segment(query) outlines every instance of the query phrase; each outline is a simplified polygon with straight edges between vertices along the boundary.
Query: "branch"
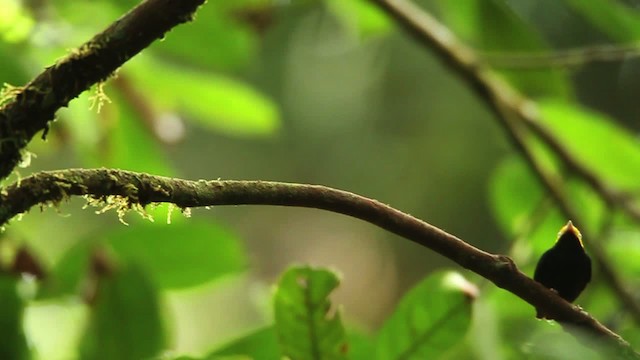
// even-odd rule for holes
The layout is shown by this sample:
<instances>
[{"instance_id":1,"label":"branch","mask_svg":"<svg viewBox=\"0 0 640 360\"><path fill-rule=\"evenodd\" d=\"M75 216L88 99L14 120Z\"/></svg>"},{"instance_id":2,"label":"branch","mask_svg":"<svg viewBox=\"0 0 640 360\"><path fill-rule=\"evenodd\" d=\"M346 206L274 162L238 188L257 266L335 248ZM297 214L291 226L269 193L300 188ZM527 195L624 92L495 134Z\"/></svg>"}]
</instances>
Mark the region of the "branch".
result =
<instances>
[{"instance_id":1,"label":"branch","mask_svg":"<svg viewBox=\"0 0 640 360\"><path fill-rule=\"evenodd\" d=\"M600 237L595 236L582 220L582 218L572 205L572 202L568 199L563 190L562 184L559 179L550 172L546 170L539 160L534 156L533 152L528 146L524 135L520 126L512 120L513 115L507 109L503 109L503 120L501 123L510 137L516 148L522 155L542 185L552 197L562 213L566 218L571 219L582 229L583 240L588 246L603 279L603 283L607 285L616 296L619 301L632 316L637 324L640 324L640 306L633 295L625 286L623 282L611 266L611 262L606 256L605 251L601 248L600 244L592 240Z\"/></svg>"},{"instance_id":2,"label":"branch","mask_svg":"<svg viewBox=\"0 0 640 360\"><path fill-rule=\"evenodd\" d=\"M193 19L196 9L206 0L146 0L117 20L107 28L67 56L48 68L22 88L18 88L5 95L14 95L0 109L0 179L6 178L21 160L21 152L37 132L44 130L43 139L46 135L49 121L54 120L55 112L92 85L105 80L126 61L148 46L155 40L163 37L171 28Z\"/></svg>"},{"instance_id":3,"label":"branch","mask_svg":"<svg viewBox=\"0 0 640 360\"><path fill-rule=\"evenodd\" d=\"M107 201L109 197L115 196L129 208L163 202L172 203L183 208L223 205L269 205L290 206L321 209L346 215L363 220L432 250L491 281L499 287L508 290L567 326L577 328L614 346L618 352L628 358L640 359L640 354L635 353L628 343L583 311L519 271L510 258L485 252L442 230L382 203L351 193L322 186L260 181L189 181L126 171L103 169L88 170L82 169L72 169L37 173L9 186L0 196L0 226L16 215L25 212L37 204L58 204L72 196L86 196Z\"/></svg>"},{"instance_id":4,"label":"branch","mask_svg":"<svg viewBox=\"0 0 640 360\"><path fill-rule=\"evenodd\" d=\"M472 50L457 39L448 29L419 7L409 2L401 0L370 0L391 16L424 46L435 51L447 66L463 79L475 91L494 114L506 130L517 150L521 152L541 183L552 196L565 216L579 224L584 224L575 210L571 208L570 203L565 197L558 179L544 169L535 158L527 146L523 130L518 125L524 123L548 146L553 150L571 171L585 180L608 204L618 206L633 218L640 220L640 211L628 201L621 191L612 188L572 157L556 138L540 124L535 103L523 96L493 73L491 69L481 62ZM617 296L638 323L640 323L640 307L633 296L625 287L611 266L604 252L595 243L589 233L584 233L586 242L588 242L601 272L608 281L604 282Z\"/></svg>"}]
</instances>

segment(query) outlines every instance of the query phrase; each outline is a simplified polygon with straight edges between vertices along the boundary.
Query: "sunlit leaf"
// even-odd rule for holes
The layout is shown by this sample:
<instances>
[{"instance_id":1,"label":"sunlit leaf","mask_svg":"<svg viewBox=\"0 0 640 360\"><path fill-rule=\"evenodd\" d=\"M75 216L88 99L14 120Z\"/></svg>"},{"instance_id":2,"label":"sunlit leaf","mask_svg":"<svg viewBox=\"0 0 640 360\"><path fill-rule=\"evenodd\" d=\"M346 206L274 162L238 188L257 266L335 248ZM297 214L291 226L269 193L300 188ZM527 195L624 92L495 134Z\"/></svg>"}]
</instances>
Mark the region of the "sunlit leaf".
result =
<instances>
[{"instance_id":1,"label":"sunlit leaf","mask_svg":"<svg viewBox=\"0 0 640 360\"><path fill-rule=\"evenodd\" d=\"M167 289L184 288L204 283L225 275L244 270L247 260L239 240L235 235L212 223L202 223L190 221L184 223L168 225L160 223L122 227L114 231L95 238L82 241L68 252L54 268L50 276L43 285L41 296L48 297L77 293L87 271L90 251L99 244L104 244L114 251L118 258L136 262L152 276L159 287Z\"/></svg>"},{"instance_id":2,"label":"sunlit leaf","mask_svg":"<svg viewBox=\"0 0 640 360\"><path fill-rule=\"evenodd\" d=\"M148 58L145 60L132 61L129 65L129 76L135 80L137 86L146 93L159 109L176 110L186 114L189 120L196 121L207 128L237 136L262 136L271 134L277 130L280 121L278 108L275 104L250 86L226 77L209 72L197 71L158 61L153 61Z\"/></svg>"},{"instance_id":3,"label":"sunlit leaf","mask_svg":"<svg viewBox=\"0 0 640 360\"><path fill-rule=\"evenodd\" d=\"M304 360L331 359L346 359L348 350L345 331L342 324L340 311L333 308L328 296L339 284L339 278L335 273L321 269L313 269L309 267L293 267L285 272L278 283L274 298L275 316L275 326L282 351L282 355L294 359Z\"/></svg>"},{"instance_id":4,"label":"sunlit leaf","mask_svg":"<svg viewBox=\"0 0 640 360\"><path fill-rule=\"evenodd\" d=\"M82 339L80 347L81 359L85 360L94 359L107 359L134 360L152 358L160 353L165 347L165 336L161 316L161 308L157 291L154 284L143 269L133 264L129 264L119 268L114 272L100 276L97 280L95 300L90 305L91 309L87 328Z\"/></svg>"},{"instance_id":5,"label":"sunlit leaf","mask_svg":"<svg viewBox=\"0 0 640 360\"><path fill-rule=\"evenodd\" d=\"M606 182L624 189L636 189L638 182L638 174L640 174L640 143L635 135L616 125L614 121L604 114L600 114L572 104L556 101L542 101L539 105L544 124L580 163L585 165L593 172Z\"/></svg>"},{"instance_id":6,"label":"sunlit leaf","mask_svg":"<svg viewBox=\"0 0 640 360\"><path fill-rule=\"evenodd\" d=\"M346 24L354 29L356 33L366 36L373 36L387 33L391 28L391 20L381 10L368 1L362 0L331 0L327 2L333 10Z\"/></svg>"},{"instance_id":7,"label":"sunlit leaf","mask_svg":"<svg viewBox=\"0 0 640 360\"><path fill-rule=\"evenodd\" d=\"M387 319L380 331L377 341L377 359L425 359L438 358L462 340L470 325L473 299L477 296L477 288L457 273L451 272L440 272L425 279L405 295L390 318Z\"/></svg>"}]
</instances>

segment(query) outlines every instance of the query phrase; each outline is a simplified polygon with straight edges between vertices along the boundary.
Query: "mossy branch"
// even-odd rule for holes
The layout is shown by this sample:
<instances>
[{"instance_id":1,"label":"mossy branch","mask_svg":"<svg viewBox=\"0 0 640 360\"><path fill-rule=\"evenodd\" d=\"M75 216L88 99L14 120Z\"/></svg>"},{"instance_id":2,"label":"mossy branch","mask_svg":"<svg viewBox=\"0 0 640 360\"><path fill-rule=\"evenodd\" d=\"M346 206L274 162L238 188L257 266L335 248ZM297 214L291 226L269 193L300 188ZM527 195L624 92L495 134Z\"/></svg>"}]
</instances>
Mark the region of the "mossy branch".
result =
<instances>
[{"instance_id":1,"label":"mossy branch","mask_svg":"<svg viewBox=\"0 0 640 360\"><path fill-rule=\"evenodd\" d=\"M436 252L491 281L499 287L511 292L566 326L579 329L611 345L626 358L640 359L628 343L579 308L567 302L551 291L518 270L511 258L486 252L436 227L375 200L351 193L322 186L262 181L203 180L192 181L110 169L70 169L58 171L36 173L6 188L0 195L0 225L5 224L14 216L27 211L34 205L51 203L58 204L72 196L84 196L105 200L114 195L122 200L118 203L134 208L154 203L171 203L183 208L223 205L271 205L316 208L346 215L363 220ZM599 344L590 340L589 344ZM534 309L530 314L533 320Z\"/></svg>"},{"instance_id":2,"label":"mossy branch","mask_svg":"<svg viewBox=\"0 0 640 360\"><path fill-rule=\"evenodd\" d=\"M0 179L6 178L20 161L22 151L35 134L43 129L45 137L49 121L53 121L56 110L65 106L74 98L95 84L105 80L124 63L174 27L192 19L196 10L206 0L146 0L114 22L110 26L64 58L47 68L24 87L14 88L10 94L10 99L2 101L0 109Z\"/></svg>"}]
</instances>

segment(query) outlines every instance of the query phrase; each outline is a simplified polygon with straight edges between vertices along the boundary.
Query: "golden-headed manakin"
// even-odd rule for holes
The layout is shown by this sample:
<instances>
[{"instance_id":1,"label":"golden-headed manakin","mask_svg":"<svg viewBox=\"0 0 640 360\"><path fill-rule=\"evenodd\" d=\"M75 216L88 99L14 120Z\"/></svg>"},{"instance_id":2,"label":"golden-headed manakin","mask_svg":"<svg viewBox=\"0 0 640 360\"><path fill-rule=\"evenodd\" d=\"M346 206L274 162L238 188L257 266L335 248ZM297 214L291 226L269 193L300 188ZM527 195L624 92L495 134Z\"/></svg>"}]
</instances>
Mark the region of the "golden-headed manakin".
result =
<instances>
[{"instance_id":1,"label":"golden-headed manakin","mask_svg":"<svg viewBox=\"0 0 640 360\"><path fill-rule=\"evenodd\" d=\"M534 279L546 287L551 289L557 292L559 296L568 301L573 302L585 288L591 279L591 261L584 248L580 231L569 221L559 232L555 245L544 253L541 257L536 267L534 275ZM545 314L537 309L537 318L546 318Z\"/></svg>"}]
</instances>

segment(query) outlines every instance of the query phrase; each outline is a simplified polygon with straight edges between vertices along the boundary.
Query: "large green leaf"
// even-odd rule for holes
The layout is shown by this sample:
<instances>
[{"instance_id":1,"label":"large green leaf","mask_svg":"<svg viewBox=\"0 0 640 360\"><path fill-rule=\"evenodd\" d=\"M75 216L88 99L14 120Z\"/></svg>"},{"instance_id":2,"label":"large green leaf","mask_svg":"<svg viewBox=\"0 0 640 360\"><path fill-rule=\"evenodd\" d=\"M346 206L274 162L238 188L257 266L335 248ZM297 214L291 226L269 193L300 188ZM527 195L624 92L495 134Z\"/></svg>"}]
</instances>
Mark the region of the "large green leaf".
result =
<instances>
[{"instance_id":1,"label":"large green leaf","mask_svg":"<svg viewBox=\"0 0 640 360\"><path fill-rule=\"evenodd\" d=\"M0 359L7 359L25 360L30 358L30 354L26 340L23 327L24 307L24 302L18 291L17 287L19 280L17 277L4 274L0 274Z\"/></svg>"},{"instance_id":2,"label":"large green leaf","mask_svg":"<svg viewBox=\"0 0 640 360\"><path fill-rule=\"evenodd\" d=\"M537 32L519 17L502 0L435 0L443 20L457 35L474 47L480 50L490 52L521 52L525 51L538 52L549 50L548 46ZM537 70L527 69L523 70L503 70L499 72L519 90L532 97L543 97L550 96L569 97L572 92L567 74L557 69L545 69Z\"/></svg>"},{"instance_id":3,"label":"large green leaf","mask_svg":"<svg viewBox=\"0 0 640 360\"><path fill-rule=\"evenodd\" d=\"M171 225L157 223L153 224L141 224L130 227L124 227L96 238L82 241L68 252L54 268L42 287L40 296L47 297L76 293L86 273L91 249L100 244L107 245L119 258L136 262L153 276L155 281L161 288L168 289L184 288L201 284L215 279L221 276L240 271L245 268L247 260L239 240L235 235L214 224L190 221Z\"/></svg>"},{"instance_id":4,"label":"large green leaf","mask_svg":"<svg viewBox=\"0 0 640 360\"><path fill-rule=\"evenodd\" d=\"M275 326L282 351L282 355L297 360L346 359L347 345L345 330L342 324L340 309L333 309L328 296L339 284L339 277L331 271L306 267L292 267L283 274L279 282L274 296L275 318Z\"/></svg>"},{"instance_id":5,"label":"large green leaf","mask_svg":"<svg viewBox=\"0 0 640 360\"><path fill-rule=\"evenodd\" d=\"M616 125L614 121L605 115L590 111L577 105L556 101L541 101L539 105L544 124L569 151L571 155L598 175L608 183L626 189L636 189L638 182L638 174L640 174L640 143L635 135Z\"/></svg>"},{"instance_id":6,"label":"large green leaf","mask_svg":"<svg viewBox=\"0 0 640 360\"><path fill-rule=\"evenodd\" d=\"M615 40L622 42L628 42L640 40L640 14L634 9L624 5L620 2L608 0L591 0L587 1L577 0L565 0L566 3L587 20Z\"/></svg>"},{"instance_id":7,"label":"large green leaf","mask_svg":"<svg viewBox=\"0 0 640 360\"><path fill-rule=\"evenodd\" d=\"M157 108L169 111L180 111L188 115L188 120L196 121L207 128L237 136L263 136L273 134L279 126L280 117L278 108L273 102L248 85L224 76L208 72L195 70L152 59L148 57L144 58L139 56L128 63L128 75L135 80L136 86L149 95L149 99L154 102Z\"/></svg>"},{"instance_id":8,"label":"large green leaf","mask_svg":"<svg viewBox=\"0 0 640 360\"><path fill-rule=\"evenodd\" d=\"M391 360L396 359L435 359L442 355L462 340L471 323L472 303L477 294L477 288L457 273L451 272L441 272L429 276L406 294L392 315L385 323L380 331L377 341L377 359Z\"/></svg>"},{"instance_id":9,"label":"large green leaf","mask_svg":"<svg viewBox=\"0 0 640 360\"><path fill-rule=\"evenodd\" d=\"M151 358L160 354L165 346L165 335L161 317L161 308L156 287L142 267L132 264L128 264L100 276L96 278L95 297L90 305L91 311L87 328L83 336L80 347L81 359L85 360L94 359L104 359L135 360Z\"/></svg>"},{"instance_id":10,"label":"large green leaf","mask_svg":"<svg viewBox=\"0 0 640 360\"><path fill-rule=\"evenodd\" d=\"M224 356L243 356L255 360L265 360L278 359L280 356L280 351L275 330L273 326L269 326L252 332L244 336L234 340L214 351L205 358L209 360L217 359Z\"/></svg>"}]
</instances>

